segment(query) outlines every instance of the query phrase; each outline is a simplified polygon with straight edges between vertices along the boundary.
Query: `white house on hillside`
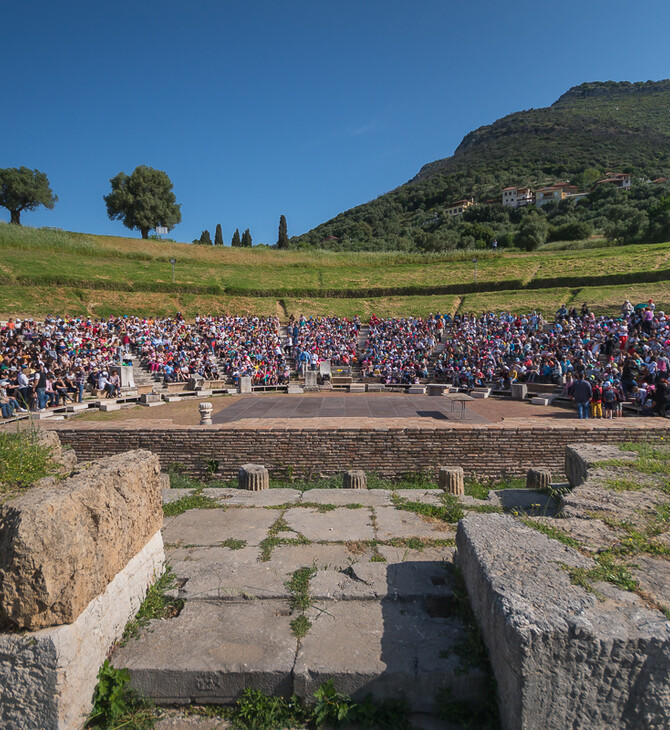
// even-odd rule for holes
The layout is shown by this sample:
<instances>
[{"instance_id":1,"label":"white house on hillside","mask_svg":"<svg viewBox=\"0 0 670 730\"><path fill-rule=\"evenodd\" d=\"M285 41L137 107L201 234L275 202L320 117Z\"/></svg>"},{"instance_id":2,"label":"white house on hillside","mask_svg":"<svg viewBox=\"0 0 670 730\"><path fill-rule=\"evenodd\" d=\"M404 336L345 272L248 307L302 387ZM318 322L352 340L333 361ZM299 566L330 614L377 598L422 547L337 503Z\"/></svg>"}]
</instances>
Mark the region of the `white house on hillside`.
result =
<instances>
[{"instance_id":1,"label":"white house on hillside","mask_svg":"<svg viewBox=\"0 0 670 730\"><path fill-rule=\"evenodd\" d=\"M519 188L515 187L508 187L502 190L502 205L516 208L532 204L534 201L534 195L532 189L528 187L523 187Z\"/></svg>"}]
</instances>

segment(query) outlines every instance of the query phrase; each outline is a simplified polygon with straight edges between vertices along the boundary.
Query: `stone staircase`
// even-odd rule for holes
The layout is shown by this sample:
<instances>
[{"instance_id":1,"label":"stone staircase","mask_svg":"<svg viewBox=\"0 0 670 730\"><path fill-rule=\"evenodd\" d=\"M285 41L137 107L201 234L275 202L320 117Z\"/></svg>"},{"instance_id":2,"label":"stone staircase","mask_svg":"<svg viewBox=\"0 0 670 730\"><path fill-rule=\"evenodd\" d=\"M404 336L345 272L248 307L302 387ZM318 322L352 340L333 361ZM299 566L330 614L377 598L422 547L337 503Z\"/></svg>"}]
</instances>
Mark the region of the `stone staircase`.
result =
<instances>
[{"instance_id":1,"label":"stone staircase","mask_svg":"<svg viewBox=\"0 0 670 730\"><path fill-rule=\"evenodd\" d=\"M455 700L481 701L486 673L463 658L461 650L466 634L454 593L453 542L455 526L427 524L416 514L396 510L389 490L311 490L303 494L289 488L253 493L232 489L205 489L206 495L219 501L222 509L192 510L166 520L162 535L169 548L175 586L170 595L185 602L180 614L172 619L153 621L113 655L114 666L130 670L132 686L160 705L231 704L245 688L259 689L269 694L296 695L307 700L327 681L361 701L370 693L378 700L405 697L414 712L436 715L440 691L449 688ZM308 598L302 609L292 603L291 575L307 570L305 590ZM286 525L280 544L268 549L268 535L280 517ZM438 504L440 491L411 490L410 498ZM169 499L178 499L184 490L165 490ZM293 624L301 617L303 634L298 639ZM333 505L321 513L315 503ZM414 728L440 727L412 722ZM240 548L221 547L229 542Z\"/></svg>"}]
</instances>

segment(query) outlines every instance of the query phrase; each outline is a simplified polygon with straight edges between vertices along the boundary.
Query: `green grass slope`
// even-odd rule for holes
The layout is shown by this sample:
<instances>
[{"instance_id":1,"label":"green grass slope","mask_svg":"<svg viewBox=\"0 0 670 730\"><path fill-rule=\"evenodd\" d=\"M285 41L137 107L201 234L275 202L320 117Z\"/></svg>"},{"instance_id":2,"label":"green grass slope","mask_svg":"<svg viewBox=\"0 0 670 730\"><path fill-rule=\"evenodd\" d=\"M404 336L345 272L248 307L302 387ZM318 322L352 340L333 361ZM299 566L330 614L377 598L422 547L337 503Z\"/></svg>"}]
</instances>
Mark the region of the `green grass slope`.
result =
<instances>
[{"instance_id":1,"label":"green grass slope","mask_svg":"<svg viewBox=\"0 0 670 730\"><path fill-rule=\"evenodd\" d=\"M189 318L198 313L236 313L275 314L284 319L290 314L376 315L424 315L431 311L477 311L506 309L554 311L562 302L589 300L598 310L613 310L627 297L640 300L652 296L670 310L670 243L561 251L542 250L530 253L507 251L478 253L476 285L471 251L427 255L394 253L337 253L322 251L223 248L43 230L0 224L0 317L63 314L164 316L180 311ZM174 283L169 258L177 259Z\"/></svg>"}]
</instances>

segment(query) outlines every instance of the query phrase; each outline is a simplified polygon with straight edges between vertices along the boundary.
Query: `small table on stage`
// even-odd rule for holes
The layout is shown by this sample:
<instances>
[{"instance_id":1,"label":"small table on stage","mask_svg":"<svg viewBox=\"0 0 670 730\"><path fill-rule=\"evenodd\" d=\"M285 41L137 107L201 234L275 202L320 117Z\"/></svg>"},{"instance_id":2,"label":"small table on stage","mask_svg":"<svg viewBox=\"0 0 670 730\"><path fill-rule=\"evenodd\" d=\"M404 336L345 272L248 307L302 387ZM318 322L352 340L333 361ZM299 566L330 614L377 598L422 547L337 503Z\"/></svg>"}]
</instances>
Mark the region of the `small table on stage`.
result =
<instances>
[{"instance_id":1,"label":"small table on stage","mask_svg":"<svg viewBox=\"0 0 670 730\"><path fill-rule=\"evenodd\" d=\"M456 393L454 394L446 394L443 396L449 400L451 404L451 412L455 412L455 405L460 402L461 408L461 420L464 420L466 411L466 403L475 400L474 398L464 393Z\"/></svg>"}]
</instances>

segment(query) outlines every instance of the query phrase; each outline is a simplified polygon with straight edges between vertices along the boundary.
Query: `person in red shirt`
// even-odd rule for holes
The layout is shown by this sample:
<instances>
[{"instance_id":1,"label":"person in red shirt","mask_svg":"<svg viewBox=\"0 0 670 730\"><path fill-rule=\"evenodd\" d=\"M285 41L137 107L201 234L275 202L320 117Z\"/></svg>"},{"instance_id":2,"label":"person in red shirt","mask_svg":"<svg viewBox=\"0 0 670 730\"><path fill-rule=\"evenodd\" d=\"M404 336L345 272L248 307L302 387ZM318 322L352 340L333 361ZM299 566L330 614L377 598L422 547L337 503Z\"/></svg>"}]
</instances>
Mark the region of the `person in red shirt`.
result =
<instances>
[{"instance_id":1,"label":"person in red shirt","mask_svg":"<svg viewBox=\"0 0 670 730\"><path fill-rule=\"evenodd\" d=\"M599 381L592 386L591 409L591 418L603 418L602 405L602 388Z\"/></svg>"}]
</instances>

